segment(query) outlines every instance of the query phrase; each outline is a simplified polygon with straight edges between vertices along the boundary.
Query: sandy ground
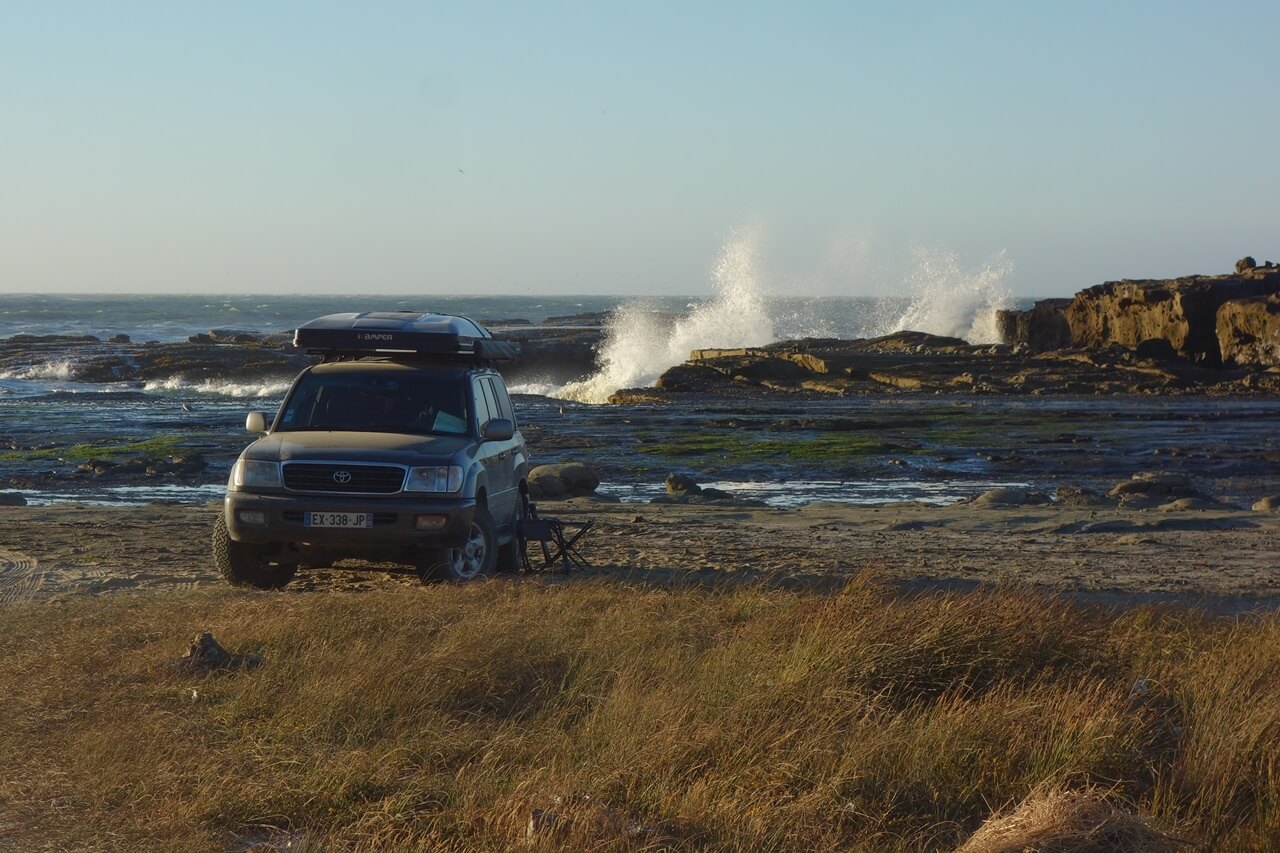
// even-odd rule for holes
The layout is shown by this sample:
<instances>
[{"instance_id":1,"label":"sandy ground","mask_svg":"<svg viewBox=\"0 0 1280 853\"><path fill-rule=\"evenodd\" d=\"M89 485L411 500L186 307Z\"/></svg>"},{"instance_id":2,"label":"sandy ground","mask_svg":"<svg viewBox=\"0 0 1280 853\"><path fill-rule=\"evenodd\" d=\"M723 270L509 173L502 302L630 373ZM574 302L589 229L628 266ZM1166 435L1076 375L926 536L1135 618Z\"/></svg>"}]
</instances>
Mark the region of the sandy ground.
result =
<instances>
[{"instance_id":1,"label":"sandy ground","mask_svg":"<svg viewBox=\"0 0 1280 853\"><path fill-rule=\"evenodd\" d=\"M1035 584L1105 602L1208 599L1211 608L1280 607L1280 515L1235 510L1188 512L1079 510L1044 507L906 506L874 508L819 504L792 510L567 502L542 505L543 512L571 519L595 518L596 526L581 543L594 568L568 577L608 576L653 583L760 581L810 588L833 588L854 573L867 569L913 585L939 585L963 589L976 584ZM221 583L209 560L209 532L218 504L194 507L166 505L123 508L69 506L0 508L0 602L105 594L131 590L179 590ZM357 589L418 581L352 561L335 569L301 572L290 590Z\"/></svg>"}]
</instances>

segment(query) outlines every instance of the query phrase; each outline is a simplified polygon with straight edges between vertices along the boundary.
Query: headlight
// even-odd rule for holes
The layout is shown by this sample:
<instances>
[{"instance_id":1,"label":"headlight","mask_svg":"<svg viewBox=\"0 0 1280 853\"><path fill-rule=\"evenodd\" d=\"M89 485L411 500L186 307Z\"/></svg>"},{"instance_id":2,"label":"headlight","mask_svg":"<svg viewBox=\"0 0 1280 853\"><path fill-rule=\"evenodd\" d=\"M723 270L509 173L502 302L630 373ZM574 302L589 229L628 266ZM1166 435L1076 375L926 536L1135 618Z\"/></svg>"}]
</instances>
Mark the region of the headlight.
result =
<instances>
[{"instance_id":1,"label":"headlight","mask_svg":"<svg viewBox=\"0 0 1280 853\"><path fill-rule=\"evenodd\" d=\"M461 489L463 478L462 468L458 466L411 467L404 490L410 492L455 493Z\"/></svg>"},{"instance_id":2,"label":"headlight","mask_svg":"<svg viewBox=\"0 0 1280 853\"><path fill-rule=\"evenodd\" d=\"M282 483L280 463L239 458L233 467L229 483L230 489L239 490L247 488L282 488Z\"/></svg>"}]
</instances>

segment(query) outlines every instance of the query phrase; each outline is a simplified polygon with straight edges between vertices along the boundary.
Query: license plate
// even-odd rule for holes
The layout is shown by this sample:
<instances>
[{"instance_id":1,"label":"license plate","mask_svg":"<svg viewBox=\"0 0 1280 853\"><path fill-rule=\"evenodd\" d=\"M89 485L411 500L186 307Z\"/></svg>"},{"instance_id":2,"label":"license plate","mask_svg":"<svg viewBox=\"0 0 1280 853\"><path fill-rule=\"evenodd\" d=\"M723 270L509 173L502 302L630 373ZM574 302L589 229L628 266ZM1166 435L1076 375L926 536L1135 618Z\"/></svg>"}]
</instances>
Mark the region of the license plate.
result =
<instances>
[{"instance_id":1,"label":"license plate","mask_svg":"<svg viewBox=\"0 0 1280 853\"><path fill-rule=\"evenodd\" d=\"M366 528L374 526L371 513L315 512L306 512L304 516L304 526L311 527L340 528Z\"/></svg>"}]
</instances>

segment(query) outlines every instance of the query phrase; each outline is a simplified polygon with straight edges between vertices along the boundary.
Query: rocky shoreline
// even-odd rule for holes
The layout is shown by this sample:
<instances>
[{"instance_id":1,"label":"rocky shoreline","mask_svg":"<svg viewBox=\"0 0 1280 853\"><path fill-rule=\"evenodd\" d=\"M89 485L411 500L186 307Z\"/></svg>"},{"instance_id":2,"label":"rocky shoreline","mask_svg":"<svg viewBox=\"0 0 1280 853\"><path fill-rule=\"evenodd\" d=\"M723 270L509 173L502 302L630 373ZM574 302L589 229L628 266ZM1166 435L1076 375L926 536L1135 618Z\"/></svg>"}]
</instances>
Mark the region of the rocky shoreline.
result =
<instances>
[{"instance_id":1,"label":"rocky shoreline","mask_svg":"<svg viewBox=\"0 0 1280 853\"><path fill-rule=\"evenodd\" d=\"M589 460L607 482L660 488L667 474L694 474L706 481L800 480L1029 482L1042 489L1065 483L1058 471L1076 469L1094 489L1171 458L1197 478L1220 481L1247 506L1280 470L1280 454L1272 439L1280 398L1280 267L1251 265L1245 258L1236 274L1149 282L1112 282L1001 316L1006 343L980 345L910 330L867 340L803 339L754 348L697 350L661 376L654 387L618 390L605 408L525 396L521 405L526 438L538 462ZM0 379L107 384L119 410L118 423L95 423L99 409L61 405L76 395L58 391L26 403L10 398L12 417L0 436L0 490L85 492L119 487L207 485L221 481L246 439L241 424L255 397L269 408L312 357L293 348L290 336L222 329L177 343L133 342L126 337L16 336L0 341ZM498 336L521 342L521 359L504 370L509 383L561 384L593 373L608 316L588 313L534 324L516 319L484 319ZM218 383L244 383L250 390L237 397ZM43 405L61 421L33 414Z\"/></svg>"},{"instance_id":2,"label":"rocky shoreline","mask_svg":"<svg viewBox=\"0 0 1280 853\"><path fill-rule=\"evenodd\" d=\"M1145 343L1133 348L1118 345L1090 348L1070 348L1034 353L1010 345L971 345L959 339L901 331L888 336L862 340L814 339L782 342L758 348L698 350L687 361L666 371L652 388L621 389L609 398L614 404L675 402L687 394L739 396L745 394L776 393L838 397L919 394L1029 395L1097 395L1273 397L1280 392L1280 366L1254 366L1213 369L1176 356L1165 347Z\"/></svg>"},{"instance_id":3,"label":"rocky shoreline","mask_svg":"<svg viewBox=\"0 0 1280 853\"><path fill-rule=\"evenodd\" d=\"M1234 274L1109 282L1082 290L1070 299L1044 299L1025 311L999 311L1000 344L976 344L909 330L871 339L808 339L783 341L756 348L696 350L685 363L666 370L654 388L624 389L613 395L612 403L670 402L689 392L734 396L777 393L846 396L912 393L1271 396L1280 393L1280 267L1243 258ZM18 335L0 341L0 378L55 378L93 383L218 382L287 382L314 358L294 349L289 333L264 334L224 329L196 335L181 343L133 342L121 334L110 338ZM497 336L521 343L521 356L503 370L510 384L532 382L558 386L595 372L608 315L587 314L550 318L537 326L522 319L485 319Z\"/></svg>"},{"instance_id":4,"label":"rocky shoreline","mask_svg":"<svg viewBox=\"0 0 1280 853\"><path fill-rule=\"evenodd\" d=\"M1280 266L1244 258L1237 263L1235 274L1172 279L1109 282L1080 291L1071 299L1043 299L1027 310L998 312L1001 343L984 345L912 331L859 340L815 339L779 342L755 349L701 349L660 377L655 388L618 390L609 400L617 404L672 402L684 393L711 394L771 393L856 396L910 393L1004 395L1122 395L1271 397L1280 394Z\"/></svg>"}]
</instances>

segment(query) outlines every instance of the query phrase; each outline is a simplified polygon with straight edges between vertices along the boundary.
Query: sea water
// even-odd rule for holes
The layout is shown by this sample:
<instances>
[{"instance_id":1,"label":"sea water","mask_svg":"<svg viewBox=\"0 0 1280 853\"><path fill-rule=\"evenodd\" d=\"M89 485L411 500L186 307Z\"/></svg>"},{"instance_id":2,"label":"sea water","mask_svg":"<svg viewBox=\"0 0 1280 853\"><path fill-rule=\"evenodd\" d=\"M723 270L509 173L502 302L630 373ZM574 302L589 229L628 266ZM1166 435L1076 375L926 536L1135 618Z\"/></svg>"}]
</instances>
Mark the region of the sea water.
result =
<instances>
[{"instance_id":1,"label":"sea water","mask_svg":"<svg viewBox=\"0 0 1280 853\"><path fill-rule=\"evenodd\" d=\"M1003 285L1009 268L1001 263L966 271L948 254L921 254L898 297L796 296L761 276L755 237L748 233L731 239L723 248L701 293L685 296L541 296L375 295L371 296L259 295L94 295L0 294L0 339L18 335L91 335L103 340L124 334L134 342L176 342L213 329L282 334L319 315L349 311L407 310L462 314L495 325L521 319L537 325L554 318L593 315L603 317L599 372L583 381L559 386L514 386L527 409L556 408L556 399L596 405L620 387L647 386L695 349L763 345L777 340L806 337L864 338L905 329L990 341L997 309L1018 304ZM288 386L280 378L241 377L233 381L190 381L179 373L138 383L88 383L77 380L74 364L66 358L10 366L0 373L0 442L27 449L70 436L76 441L128 439L154 434L238 432L248 410L274 411ZM168 499L206 500L220 488L220 482L158 491L128 487L29 496L35 502L81 499L108 502ZM760 494L770 503L789 504L808 492L796 482L786 494ZM885 498L920 496L918 488L890 489ZM0 475L17 473L18 462L0 459ZM814 496L833 492L826 485L814 484ZM625 496L642 500L643 490ZM858 493L864 500L875 491Z\"/></svg>"}]
</instances>

